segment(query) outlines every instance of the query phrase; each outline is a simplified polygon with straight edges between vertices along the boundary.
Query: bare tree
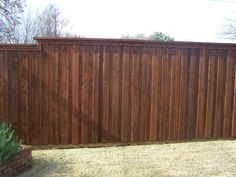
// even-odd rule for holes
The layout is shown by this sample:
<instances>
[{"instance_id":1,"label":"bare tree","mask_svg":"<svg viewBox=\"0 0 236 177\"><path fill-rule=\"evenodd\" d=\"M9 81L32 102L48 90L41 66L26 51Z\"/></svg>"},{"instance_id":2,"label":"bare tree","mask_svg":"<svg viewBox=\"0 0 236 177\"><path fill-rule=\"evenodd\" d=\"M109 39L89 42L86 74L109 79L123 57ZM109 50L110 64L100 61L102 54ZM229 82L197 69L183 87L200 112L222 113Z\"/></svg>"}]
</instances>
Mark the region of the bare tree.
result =
<instances>
[{"instance_id":1,"label":"bare tree","mask_svg":"<svg viewBox=\"0 0 236 177\"><path fill-rule=\"evenodd\" d=\"M65 27L68 25L69 21L61 17L61 15L60 11L57 7L52 4L48 5L38 18L40 22L38 28L38 33L36 34L37 36L54 37L59 37L64 35L65 33Z\"/></svg>"},{"instance_id":2,"label":"bare tree","mask_svg":"<svg viewBox=\"0 0 236 177\"><path fill-rule=\"evenodd\" d=\"M23 0L0 0L0 42L1 42L13 43L15 40L15 27L20 24L20 16L23 12L24 11L25 1Z\"/></svg>"},{"instance_id":3,"label":"bare tree","mask_svg":"<svg viewBox=\"0 0 236 177\"><path fill-rule=\"evenodd\" d=\"M39 33L39 24L40 22L38 17L39 15L39 13L37 12L32 13L30 10L26 12L26 13L22 15L21 20L21 24L16 27L15 29L14 36L15 34L15 39L14 43L35 43L35 41L33 39L34 36Z\"/></svg>"},{"instance_id":4,"label":"bare tree","mask_svg":"<svg viewBox=\"0 0 236 177\"><path fill-rule=\"evenodd\" d=\"M39 37L64 37L62 36L69 37L79 37L79 36L66 31L66 27L68 26L69 22L69 21L62 17L60 11L57 7L52 4L49 4L44 10L40 12L39 10L36 12L32 13L32 11L27 11L21 18L21 25L17 26L17 27L14 34L15 38L14 44L15 43L35 43L34 39L32 38L36 36Z\"/></svg>"},{"instance_id":5,"label":"bare tree","mask_svg":"<svg viewBox=\"0 0 236 177\"><path fill-rule=\"evenodd\" d=\"M122 35L122 38L125 39L147 39L147 38L144 34L140 34L132 35L126 34L128 35Z\"/></svg>"},{"instance_id":6,"label":"bare tree","mask_svg":"<svg viewBox=\"0 0 236 177\"><path fill-rule=\"evenodd\" d=\"M123 35L122 38L125 39L141 39L152 40L167 41L173 41L174 39L174 38L161 32L155 32L149 36L145 36L144 34L130 35Z\"/></svg>"},{"instance_id":7,"label":"bare tree","mask_svg":"<svg viewBox=\"0 0 236 177\"><path fill-rule=\"evenodd\" d=\"M220 32L220 37L222 37L226 39L229 39L233 41L236 40L236 20L229 19L225 19L229 22L227 23L229 24L225 25L225 29L221 34Z\"/></svg>"}]
</instances>

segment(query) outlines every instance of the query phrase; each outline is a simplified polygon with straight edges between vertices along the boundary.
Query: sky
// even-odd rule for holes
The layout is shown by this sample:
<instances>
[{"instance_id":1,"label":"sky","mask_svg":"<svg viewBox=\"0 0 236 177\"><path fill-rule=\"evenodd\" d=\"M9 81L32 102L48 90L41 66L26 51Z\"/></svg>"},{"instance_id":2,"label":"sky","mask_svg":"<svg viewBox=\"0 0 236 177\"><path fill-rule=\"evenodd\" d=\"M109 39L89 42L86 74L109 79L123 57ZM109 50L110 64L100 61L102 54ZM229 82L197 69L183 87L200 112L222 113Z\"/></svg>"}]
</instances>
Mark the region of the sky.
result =
<instances>
[{"instance_id":1,"label":"sky","mask_svg":"<svg viewBox=\"0 0 236 177\"><path fill-rule=\"evenodd\" d=\"M224 31L226 25L230 22L226 19L236 19L236 0L41 0L37 1L33 0L26 0L28 10L29 9L43 9L47 4L52 3L56 5L60 10L63 17L69 20L68 31L82 36L96 38L119 38L123 35L133 35L142 33L146 35L150 35L154 32L162 32L171 36L177 41L217 42L236 42L231 40L222 39L220 33Z\"/></svg>"}]
</instances>

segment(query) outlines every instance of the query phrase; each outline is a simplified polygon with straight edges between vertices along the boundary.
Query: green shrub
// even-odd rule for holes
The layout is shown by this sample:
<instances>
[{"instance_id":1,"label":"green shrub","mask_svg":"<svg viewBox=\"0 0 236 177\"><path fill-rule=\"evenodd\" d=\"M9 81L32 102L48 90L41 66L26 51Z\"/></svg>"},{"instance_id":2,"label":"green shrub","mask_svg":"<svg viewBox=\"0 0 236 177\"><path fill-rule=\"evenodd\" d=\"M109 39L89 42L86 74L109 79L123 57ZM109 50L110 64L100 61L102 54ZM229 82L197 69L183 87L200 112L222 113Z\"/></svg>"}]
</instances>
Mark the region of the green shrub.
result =
<instances>
[{"instance_id":1,"label":"green shrub","mask_svg":"<svg viewBox=\"0 0 236 177\"><path fill-rule=\"evenodd\" d=\"M20 141L15 134L15 132L12 128L11 126L6 123L2 122L0 122L0 163L4 162L9 160L16 155L21 151L20 145Z\"/></svg>"}]
</instances>

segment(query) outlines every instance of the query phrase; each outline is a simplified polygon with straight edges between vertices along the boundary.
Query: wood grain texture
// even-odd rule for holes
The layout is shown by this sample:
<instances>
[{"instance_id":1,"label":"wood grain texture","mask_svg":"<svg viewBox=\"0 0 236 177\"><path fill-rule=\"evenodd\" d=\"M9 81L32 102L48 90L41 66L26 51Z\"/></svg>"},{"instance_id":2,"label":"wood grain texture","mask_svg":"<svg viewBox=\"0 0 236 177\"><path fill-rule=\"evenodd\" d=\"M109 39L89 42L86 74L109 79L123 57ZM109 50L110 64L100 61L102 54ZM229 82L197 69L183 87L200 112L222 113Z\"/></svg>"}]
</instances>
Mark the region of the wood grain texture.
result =
<instances>
[{"instance_id":1,"label":"wood grain texture","mask_svg":"<svg viewBox=\"0 0 236 177\"><path fill-rule=\"evenodd\" d=\"M225 88L224 111L224 120L223 133L223 137L227 137L231 136L232 121L233 105L234 92L235 72L235 52L230 50L229 50L227 55L226 74Z\"/></svg>"},{"instance_id":2,"label":"wood grain texture","mask_svg":"<svg viewBox=\"0 0 236 177\"><path fill-rule=\"evenodd\" d=\"M197 109L196 136L197 139L200 139L205 137L205 132L206 112L207 94L208 75L208 73L209 55L207 50L201 50L200 53L199 64L198 91L198 98Z\"/></svg>"},{"instance_id":3,"label":"wood grain texture","mask_svg":"<svg viewBox=\"0 0 236 177\"><path fill-rule=\"evenodd\" d=\"M179 103L180 85L180 63L179 50L175 49L173 49L172 52L172 58L171 63L172 61L171 67L172 65L171 70L170 93L170 103L169 116L170 120L169 133L169 140L174 140L178 139L179 123Z\"/></svg>"},{"instance_id":4,"label":"wood grain texture","mask_svg":"<svg viewBox=\"0 0 236 177\"><path fill-rule=\"evenodd\" d=\"M198 82L199 64L199 50L195 49L191 49L190 64L190 68L189 75L190 73L189 80L189 86L188 90L189 94L188 107L188 116L187 127L187 131L186 138L189 139L194 139L192 138L196 137L196 125L197 107L197 100L198 86Z\"/></svg>"},{"instance_id":5,"label":"wood grain texture","mask_svg":"<svg viewBox=\"0 0 236 177\"><path fill-rule=\"evenodd\" d=\"M16 129L19 136L23 139L25 144L41 145L56 144L119 143L157 141L212 138L210 139L236 137L236 63L236 53L233 45L189 43L155 43L139 41L103 41L95 40L93 44L92 41L70 41L56 40L42 42L39 50L34 50L19 48L4 47L0 52L0 104L1 120L11 122Z\"/></svg>"},{"instance_id":6,"label":"wood grain texture","mask_svg":"<svg viewBox=\"0 0 236 177\"><path fill-rule=\"evenodd\" d=\"M59 131L58 136L59 134L59 140L60 144L68 144L68 121L69 117L68 112L68 58L69 54L67 50L68 50L68 46L59 46L58 51L59 49L59 54L58 73L58 98L58 121L60 122L58 125Z\"/></svg>"},{"instance_id":7,"label":"wood grain texture","mask_svg":"<svg viewBox=\"0 0 236 177\"><path fill-rule=\"evenodd\" d=\"M49 67L49 60L48 58L50 57L48 49L48 45L45 45L42 52L40 52L39 61L39 106L39 120L40 118L39 126L41 127L40 132L40 136L39 134L40 140L40 144L48 144L49 134L49 103L51 106L51 103L56 102L51 100L52 94L48 92L50 91L49 86L49 71L51 70ZM56 114L52 116L57 116L57 114ZM49 100L49 96L50 94L50 98Z\"/></svg>"},{"instance_id":8,"label":"wood grain texture","mask_svg":"<svg viewBox=\"0 0 236 177\"><path fill-rule=\"evenodd\" d=\"M4 62L5 59L4 58L5 53L4 51L2 52L1 50L0 55L0 111L1 109L0 116L0 120L3 120L3 115L2 111L4 108L4 96L3 98L4 92L4 65L5 67Z\"/></svg>"},{"instance_id":9,"label":"wood grain texture","mask_svg":"<svg viewBox=\"0 0 236 177\"><path fill-rule=\"evenodd\" d=\"M19 101L18 99L19 107L19 132L20 136L22 136L25 141L28 141L29 137L28 135L29 133L29 126L28 122L29 118L28 116L29 112L29 96L28 98L29 90L28 91L29 87L28 83L29 83L28 77L29 79L28 70L28 54L26 53L20 53L19 56L22 59L20 60L19 61L19 82L18 80L19 86L19 93L22 93L20 94L19 95Z\"/></svg>"},{"instance_id":10,"label":"wood grain texture","mask_svg":"<svg viewBox=\"0 0 236 177\"><path fill-rule=\"evenodd\" d=\"M59 140L59 102L61 98L60 99L59 92L59 51L58 46L53 47L49 45L47 50L48 54L48 90L49 94L48 111L48 143L51 144L58 144Z\"/></svg>"},{"instance_id":11,"label":"wood grain texture","mask_svg":"<svg viewBox=\"0 0 236 177\"><path fill-rule=\"evenodd\" d=\"M109 127L109 117L110 101L109 87L110 85L110 72L111 66L110 68L111 58L111 53L110 48L106 46L105 48L104 46L102 50L103 54L103 66L102 71L103 69L102 84L102 126L101 131L102 135L102 143L104 143L108 142L108 137L109 137L108 133Z\"/></svg>"},{"instance_id":12,"label":"wood grain texture","mask_svg":"<svg viewBox=\"0 0 236 177\"><path fill-rule=\"evenodd\" d=\"M6 69L4 68L7 68L6 62L7 60L6 55L6 51L1 51L0 54L0 120L6 120L5 116L3 111L6 103L5 102L4 96L6 93L5 94L5 90L4 88L6 83L5 80L6 82L5 75L6 74L5 71Z\"/></svg>"},{"instance_id":13,"label":"wood grain texture","mask_svg":"<svg viewBox=\"0 0 236 177\"><path fill-rule=\"evenodd\" d=\"M18 94L18 66L19 56L17 52L10 52L12 53L8 53L8 58L11 58L11 60L9 60L8 73L8 112L8 121L12 123L13 126L16 130L17 133L19 128L18 123L19 113Z\"/></svg>"},{"instance_id":14,"label":"wood grain texture","mask_svg":"<svg viewBox=\"0 0 236 177\"><path fill-rule=\"evenodd\" d=\"M181 62L180 75L180 99L181 97L179 104L179 118L180 118L179 122L179 126L178 139L182 139L186 138L185 134L187 125L187 121L188 105L188 87L189 89L188 81L189 73L188 75L189 69L189 64L190 60L188 58L188 50L186 49L181 49L181 57L180 64Z\"/></svg>"},{"instance_id":15,"label":"wood grain texture","mask_svg":"<svg viewBox=\"0 0 236 177\"><path fill-rule=\"evenodd\" d=\"M222 137L223 133L223 129L224 113L224 101L225 83L226 64L226 51L222 50L220 50L218 51L217 64L217 71L216 95L215 105L216 104L215 112L216 110L215 114L214 133L214 138L217 138Z\"/></svg>"},{"instance_id":16,"label":"wood grain texture","mask_svg":"<svg viewBox=\"0 0 236 177\"><path fill-rule=\"evenodd\" d=\"M71 114L71 143L74 144L78 144L79 140L79 133L78 129L79 121L78 117L80 116L79 113L79 74L79 50L75 45L72 49L71 54L72 55L71 62L71 66L70 66L72 71L71 72L72 76L71 77L71 82L72 86L71 93L72 97Z\"/></svg>"},{"instance_id":17,"label":"wood grain texture","mask_svg":"<svg viewBox=\"0 0 236 177\"><path fill-rule=\"evenodd\" d=\"M158 62L160 62L160 49L156 49L152 48L151 51L151 62L152 71L151 69L152 74L151 83L151 104L150 109L151 107L150 116L150 131L149 138L150 136L150 141L156 141L156 140L158 136L157 131L158 133L158 126L157 128L159 115L158 114L159 103L158 99L159 100L158 96L160 91L158 89L160 86L158 82L159 74L159 68L157 67L160 67Z\"/></svg>"},{"instance_id":18,"label":"wood grain texture","mask_svg":"<svg viewBox=\"0 0 236 177\"><path fill-rule=\"evenodd\" d=\"M123 55L121 56L123 71L121 72L122 74L122 80L121 85L122 93L122 97L121 116L121 142L128 142L129 136L129 130L128 128L130 123L130 119L131 117L129 113L130 107L130 98L129 89L130 75L129 77L130 71L130 61L131 61L129 57L130 52L129 48L125 47L123 50Z\"/></svg>"},{"instance_id":19,"label":"wood grain texture","mask_svg":"<svg viewBox=\"0 0 236 177\"><path fill-rule=\"evenodd\" d=\"M100 62L101 64L100 57L100 48L99 46L95 46L93 47L92 62L93 65L92 74L93 81L92 85L93 89L92 87L92 128L91 126L92 132L92 137L91 142L95 142L98 143L98 138L99 120L99 103L100 95L99 91L100 75Z\"/></svg>"}]
</instances>

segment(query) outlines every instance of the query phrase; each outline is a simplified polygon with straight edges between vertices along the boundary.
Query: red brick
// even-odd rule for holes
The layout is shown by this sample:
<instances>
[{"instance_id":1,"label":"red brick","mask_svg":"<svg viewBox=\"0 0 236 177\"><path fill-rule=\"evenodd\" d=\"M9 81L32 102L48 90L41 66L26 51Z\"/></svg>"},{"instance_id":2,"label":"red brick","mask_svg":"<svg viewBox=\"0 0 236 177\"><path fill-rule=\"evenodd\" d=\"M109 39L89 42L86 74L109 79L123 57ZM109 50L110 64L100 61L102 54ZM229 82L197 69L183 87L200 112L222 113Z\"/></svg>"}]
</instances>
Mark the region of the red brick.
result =
<instances>
[{"instance_id":1,"label":"red brick","mask_svg":"<svg viewBox=\"0 0 236 177\"><path fill-rule=\"evenodd\" d=\"M32 158L31 151L32 153L32 148L31 146L27 146L23 145L22 148L22 152L15 157L10 161L2 164L0 164L0 177L10 177L15 176L15 175L32 167Z\"/></svg>"}]
</instances>

